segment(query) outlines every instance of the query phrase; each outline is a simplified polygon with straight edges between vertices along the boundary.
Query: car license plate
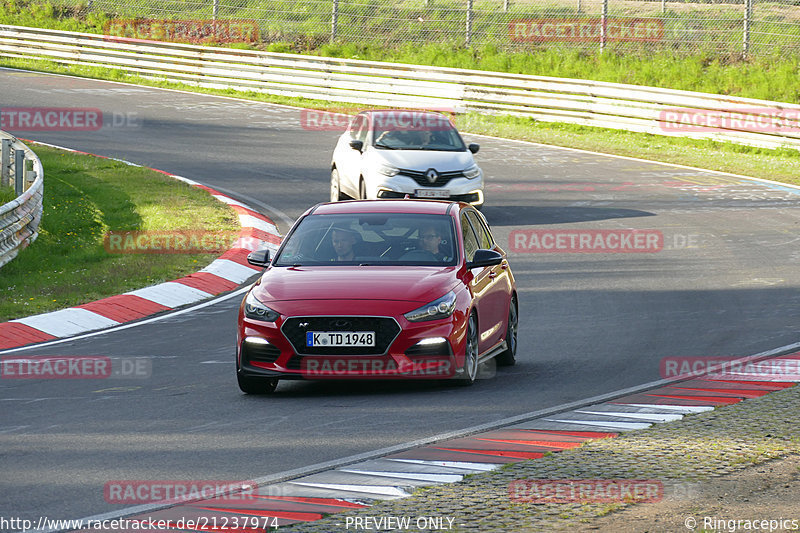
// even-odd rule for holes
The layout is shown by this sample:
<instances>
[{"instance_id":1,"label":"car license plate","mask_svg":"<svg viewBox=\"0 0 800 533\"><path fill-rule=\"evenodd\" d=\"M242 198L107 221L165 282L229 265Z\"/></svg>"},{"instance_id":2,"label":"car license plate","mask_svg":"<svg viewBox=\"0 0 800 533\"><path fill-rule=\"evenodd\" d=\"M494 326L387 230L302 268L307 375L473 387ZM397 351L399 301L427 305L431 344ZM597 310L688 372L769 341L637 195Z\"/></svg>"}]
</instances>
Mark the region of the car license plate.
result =
<instances>
[{"instance_id":1,"label":"car license plate","mask_svg":"<svg viewBox=\"0 0 800 533\"><path fill-rule=\"evenodd\" d=\"M449 198L450 194L449 190L443 189L415 189L415 196L419 198Z\"/></svg>"},{"instance_id":2,"label":"car license plate","mask_svg":"<svg viewBox=\"0 0 800 533\"><path fill-rule=\"evenodd\" d=\"M375 332L371 331L329 331L331 332L308 331L306 338L306 343L307 347L375 347Z\"/></svg>"}]
</instances>

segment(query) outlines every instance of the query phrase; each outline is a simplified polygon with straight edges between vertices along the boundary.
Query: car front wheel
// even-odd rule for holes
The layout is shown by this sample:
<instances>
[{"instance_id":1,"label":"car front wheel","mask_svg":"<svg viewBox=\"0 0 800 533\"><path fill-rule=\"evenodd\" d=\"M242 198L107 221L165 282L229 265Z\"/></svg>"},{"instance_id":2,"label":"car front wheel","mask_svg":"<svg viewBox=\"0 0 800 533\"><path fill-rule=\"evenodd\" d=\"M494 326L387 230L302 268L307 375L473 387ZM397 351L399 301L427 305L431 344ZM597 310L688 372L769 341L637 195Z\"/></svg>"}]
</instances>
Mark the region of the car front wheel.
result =
<instances>
[{"instance_id":1,"label":"car front wheel","mask_svg":"<svg viewBox=\"0 0 800 533\"><path fill-rule=\"evenodd\" d=\"M342 193L340 187L340 180L338 170L334 167L331 172L330 197L330 201L333 202L344 200L348 197Z\"/></svg>"},{"instance_id":2,"label":"car front wheel","mask_svg":"<svg viewBox=\"0 0 800 533\"><path fill-rule=\"evenodd\" d=\"M465 357L464 361L463 374L458 382L461 385L468 386L473 384L477 378L478 370L478 336L477 319L475 313L471 313L468 323L465 347Z\"/></svg>"},{"instance_id":3,"label":"car front wheel","mask_svg":"<svg viewBox=\"0 0 800 533\"><path fill-rule=\"evenodd\" d=\"M506 341L507 349L496 357L496 361L499 366L513 366L516 362L517 341L518 327L518 307L516 297L512 297L509 306L509 312L506 337Z\"/></svg>"}]
</instances>

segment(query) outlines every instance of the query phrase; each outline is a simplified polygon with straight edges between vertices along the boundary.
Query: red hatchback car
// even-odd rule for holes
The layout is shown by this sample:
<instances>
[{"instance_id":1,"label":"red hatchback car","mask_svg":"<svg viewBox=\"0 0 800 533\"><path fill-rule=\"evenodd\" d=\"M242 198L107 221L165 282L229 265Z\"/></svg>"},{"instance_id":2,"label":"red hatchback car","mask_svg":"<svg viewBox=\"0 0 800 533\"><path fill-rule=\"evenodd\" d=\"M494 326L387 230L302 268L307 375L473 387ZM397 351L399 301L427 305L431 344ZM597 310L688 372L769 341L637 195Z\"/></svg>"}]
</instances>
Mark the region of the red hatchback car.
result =
<instances>
[{"instance_id":1,"label":"red hatchback car","mask_svg":"<svg viewBox=\"0 0 800 533\"><path fill-rule=\"evenodd\" d=\"M241 303L238 319L237 376L241 391L253 394L273 392L280 379L453 378L466 385L475 382L479 365L493 358L500 365L514 365L517 346L518 302L515 281L504 251L496 244L483 215L467 203L424 200L373 200L320 204L308 210L293 226L272 260L267 249L251 253L248 262L267 268Z\"/></svg>"}]
</instances>

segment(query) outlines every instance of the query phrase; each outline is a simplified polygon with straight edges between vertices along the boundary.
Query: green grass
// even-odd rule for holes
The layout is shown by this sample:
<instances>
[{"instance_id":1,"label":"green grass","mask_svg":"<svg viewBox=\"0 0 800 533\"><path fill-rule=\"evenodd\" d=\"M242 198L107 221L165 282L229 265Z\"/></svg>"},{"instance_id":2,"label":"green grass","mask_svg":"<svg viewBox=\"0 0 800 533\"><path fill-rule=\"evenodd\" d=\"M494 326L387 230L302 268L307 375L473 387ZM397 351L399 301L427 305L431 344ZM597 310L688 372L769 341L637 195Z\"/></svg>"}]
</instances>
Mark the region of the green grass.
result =
<instances>
[{"instance_id":1,"label":"green grass","mask_svg":"<svg viewBox=\"0 0 800 533\"><path fill-rule=\"evenodd\" d=\"M15 189L12 187L0 186L0 205L3 205L15 199L16 197Z\"/></svg>"},{"instance_id":2,"label":"green grass","mask_svg":"<svg viewBox=\"0 0 800 533\"><path fill-rule=\"evenodd\" d=\"M413 42L403 39L388 45L383 41L368 41L369 37L381 33L368 27L359 27L361 37L330 44L328 37L315 37L312 30L298 36L285 36L262 28L262 41L255 46L240 44L231 46L281 52L295 52L325 56L440 66L603 81L661 87L796 103L800 103L800 85L797 81L800 70L800 23L790 19L782 32L794 31L794 49L762 45L748 61L739 57L741 38L737 36L735 49L726 53L717 47L699 45L689 53L677 46L650 48L617 47L601 53L595 48L576 49L542 46L510 49L499 43L478 43L470 48L438 39L436 32L422 35L424 42ZM0 5L0 23L98 33L103 33L107 23L115 18L148 15L138 4L119 8L120 13L87 11L85 5L58 7L49 2L36 0L1 0ZM741 6L692 4L687 6L670 3L672 10L665 15L692 23L707 10L734 9L737 13ZM324 32L329 26L329 14L318 14L303 2L284 0L279 3L284 10L296 10L295 19L323 20ZM190 12L187 2L175 1L161 5L177 18L209 18L208 9ZM413 14L422 9L422 1L408 1L397 4L410 11L398 20L417 20ZM372 7L363 6L371 19L389 15L380 3ZM235 4L246 19L265 15L263 11L245 14L251 3L241 0ZM531 10L530 3L512 2L513 10ZM767 35L771 33L767 27L754 26L754 35ZM434 9L446 12L446 0L435 0ZM575 5L547 8L567 14ZM235 17L240 11L222 12L221 17ZM795 20L800 14L800 7L784 7L793 10ZM477 2L485 9L495 4ZM736 20L734 25L739 28L742 21ZM502 24L503 31L508 32L507 25Z\"/></svg>"},{"instance_id":3,"label":"green grass","mask_svg":"<svg viewBox=\"0 0 800 533\"><path fill-rule=\"evenodd\" d=\"M110 231L143 231L198 230L212 232L238 232L237 217L232 210L203 191L153 171L110 160L76 154L31 144L45 168L44 210L38 238L14 259L0 269L0 292L5 295L0 302L0 322L75 305L176 278L198 270L214 259L218 254L113 254L106 251L103 244L104 235Z\"/></svg>"}]
</instances>

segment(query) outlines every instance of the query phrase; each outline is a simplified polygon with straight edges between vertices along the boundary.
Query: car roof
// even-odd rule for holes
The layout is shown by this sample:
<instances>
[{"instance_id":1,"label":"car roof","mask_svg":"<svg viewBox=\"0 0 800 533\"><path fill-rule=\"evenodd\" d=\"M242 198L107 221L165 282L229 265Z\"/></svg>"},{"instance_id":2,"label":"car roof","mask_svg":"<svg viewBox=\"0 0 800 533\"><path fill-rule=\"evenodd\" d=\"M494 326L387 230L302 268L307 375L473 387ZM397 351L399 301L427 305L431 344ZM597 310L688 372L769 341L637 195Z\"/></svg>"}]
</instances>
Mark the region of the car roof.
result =
<instances>
[{"instance_id":1,"label":"car roof","mask_svg":"<svg viewBox=\"0 0 800 533\"><path fill-rule=\"evenodd\" d=\"M413 199L393 200L384 199L382 200L366 200L348 201L320 204L309 210L309 214L336 214L359 213L405 213L428 214L447 214L452 205L458 210L468 205L463 203L437 200L417 200Z\"/></svg>"}]
</instances>

